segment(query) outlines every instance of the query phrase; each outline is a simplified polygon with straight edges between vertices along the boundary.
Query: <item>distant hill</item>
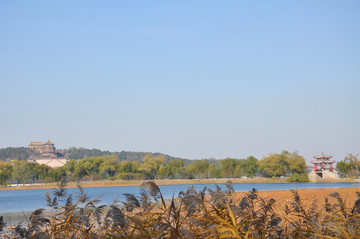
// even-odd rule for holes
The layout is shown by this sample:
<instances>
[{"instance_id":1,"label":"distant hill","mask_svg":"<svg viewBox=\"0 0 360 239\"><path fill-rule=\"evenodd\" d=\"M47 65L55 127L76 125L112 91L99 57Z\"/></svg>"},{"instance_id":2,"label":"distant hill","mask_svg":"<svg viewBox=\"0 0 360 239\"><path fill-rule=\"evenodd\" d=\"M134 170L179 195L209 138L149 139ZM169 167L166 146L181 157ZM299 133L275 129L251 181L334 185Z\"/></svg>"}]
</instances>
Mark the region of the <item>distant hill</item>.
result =
<instances>
[{"instance_id":1,"label":"distant hill","mask_svg":"<svg viewBox=\"0 0 360 239\"><path fill-rule=\"evenodd\" d=\"M73 147L62 151L67 154L70 159L81 159L85 157L94 157L108 155L115 155L117 156L119 161L142 161L143 157L145 156L146 152L139 152L125 151L117 152L103 151L98 149L94 149L78 148ZM160 154L165 156L166 158L166 162L177 159L178 160L183 160L187 163L191 163L191 160L171 156L159 153L153 153L154 156L160 155Z\"/></svg>"},{"instance_id":2,"label":"distant hill","mask_svg":"<svg viewBox=\"0 0 360 239\"><path fill-rule=\"evenodd\" d=\"M80 147L81 148L79 148L72 147L68 149L64 149L63 151L70 159L74 159L78 160L87 157L96 157L101 156L114 154L112 152L108 151L104 151L97 149L88 149Z\"/></svg>"},{"instance_id":3,"label":"distant hill","mask_svg":"<svg viewBox=\"0 0 360 239\"><path fill-rule=\"evenodd\" d=\"M34 151L26 147L6 147L8 148L4 148L0 149L0 159L1 161L14 160L26 160L30 155L34 154Z\"/></svg>"},{"instance_id":4,"label":"distant hill","mask_svg":"<svg viewBox=\"0 0 360 239\"><path fill-rule=\"evenodd\" d=\"M107 155L116 155L119 161L142 161L143 157L145 156L146 152L136 152L126 151L116 152L104 151L97 149L91 149L71 147L72 148L62 150L70 159L74 159L78 160L82 159L86 157L95 157ZM28 148L24 147L9 147L0 149L0 161L13 160L26 160L30 155L34 154L34 151ZM188 164L192 162L192 160L175 157L159 153L153 153L154 156L160 155L164 155L166 158L166 162L173 160L184 160Z\"/></svg>"}]
</instances>

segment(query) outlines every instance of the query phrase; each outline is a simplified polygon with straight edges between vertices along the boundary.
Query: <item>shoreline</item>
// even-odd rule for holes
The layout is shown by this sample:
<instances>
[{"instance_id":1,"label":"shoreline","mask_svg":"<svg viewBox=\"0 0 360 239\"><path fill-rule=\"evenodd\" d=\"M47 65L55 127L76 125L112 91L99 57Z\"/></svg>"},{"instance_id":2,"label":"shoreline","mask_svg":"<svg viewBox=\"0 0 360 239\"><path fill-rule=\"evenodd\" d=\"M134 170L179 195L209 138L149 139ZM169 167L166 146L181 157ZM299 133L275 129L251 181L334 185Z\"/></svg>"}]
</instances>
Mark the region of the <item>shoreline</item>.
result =
<instances>
[{"instance_id":1,"label":"shoreline","mask_svg":"<svg viewBox=\"0 0 360 239\"><path fill-rule=\"evenodd\" d=\"M158 185L183 185L206 184L224 184L230 180L234 184L248 184L281 183L297 183L295 182L289 182L285 179L261 178L250 178L246 179L240 178L217 178L215 179L168 179L152 180ZM145 181L150 181L148 180L101 180L97 181L84 181L80 182L81 186L85 188L98 187L111 187L134 186L138 186ZM53 189L58 188L57 183L50 183L48 184L39 184L32 186L29 185L13 187L0 187L0 191L15 190L20 190L43 189ZM360 180L349 179L327 180L321 180L314 182L307 182L310 183L339 183L348 182L359 183ZM65 188L76 188L77 186L76 182L69 182ZM301 184L303 182L297 182Z\"/></svg>"}]
</instances>

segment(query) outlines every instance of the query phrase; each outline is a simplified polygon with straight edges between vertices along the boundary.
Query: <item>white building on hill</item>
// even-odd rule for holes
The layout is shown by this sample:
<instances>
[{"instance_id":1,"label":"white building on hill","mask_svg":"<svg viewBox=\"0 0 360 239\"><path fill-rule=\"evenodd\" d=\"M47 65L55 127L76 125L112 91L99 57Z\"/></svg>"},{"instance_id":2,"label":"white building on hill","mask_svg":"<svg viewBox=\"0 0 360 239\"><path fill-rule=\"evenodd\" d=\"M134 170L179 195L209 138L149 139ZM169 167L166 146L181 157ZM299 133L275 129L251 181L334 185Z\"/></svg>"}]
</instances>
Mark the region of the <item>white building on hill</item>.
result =
<instances>
[{"instance_id":1,"label":"white building on hill","mask_svg":"<svg viewBox=\"0 0 360 239\"><path fill-rule=\"evenodd\" d=\"M53 168L56 168L64 166L69 160L67 156L66 158L63 153L60 151L56 150L53 143L49 140L45 143L37 142L31 142L29 146L29 148L33 149L37 154L38 155L30 156L27 161L30 162L34 162L47 165Z\"/></svg>"}]
</instances>

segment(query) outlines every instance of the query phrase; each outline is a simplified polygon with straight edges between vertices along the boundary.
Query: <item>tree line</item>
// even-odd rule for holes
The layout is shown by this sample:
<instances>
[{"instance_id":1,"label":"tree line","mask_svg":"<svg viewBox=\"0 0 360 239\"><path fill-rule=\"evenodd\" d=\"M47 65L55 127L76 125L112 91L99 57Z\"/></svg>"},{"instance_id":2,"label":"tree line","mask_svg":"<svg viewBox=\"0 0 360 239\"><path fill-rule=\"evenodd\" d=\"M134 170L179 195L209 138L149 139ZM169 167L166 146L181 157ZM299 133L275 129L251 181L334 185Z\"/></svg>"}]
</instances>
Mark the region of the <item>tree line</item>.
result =
<instances>
[{"instance_id":1,"label":"tree line","mask_svg":"<svg viewBox=\"0 0 360 239\"><path fill-rule=\"evenodd\" d=\"M214 162L206 160L184 160L180 159L168 160L165 155L159 154L145 153L141 161L119 160L116 154L92 157L88 157L78 160L72 159L67 164L62 167L54 169L48 166L22 160L6 161L0 161L0 184L3 185L10 183L15 183L19 184L28 183L46 183L58 181L63 177L67 176L71 180L100 180L104 179L115 180L125 180L166 179L197 179L214 178L263 177L282 177L280 176L292 177L294 181L307 181L306 171L307 167L304 158L296 152L292 153L285 151L278 153L273 153L268 155L261 160L259 160L252 156L245 159L238 159L228 158Z\"/></svg>"},{"instance_id":2,"label":"tree line","mask_svg":"<svg viewBox=\"0 0 360 239\"><path fill-rule=\"evenodd\" d=\"M23 147L6 147L8 148L4 148L0 149L0 161L17 160L26 160L30 155L34 154L34 151L32 149Z\"/></svg>"},{"instance_id":3,"label":"tree line","mask_svg":"<svg viewBox=\"0 0 360 239\"><path fill-rule=\"evenodd\" d=\"M145 153L141 161L131 160L119 160L119 156L114 154L90 157L86 157L78 160L74 159L70 160L67 164L62 167L54 169L48 166L22 160L4 161L0 161L0 185L5 185L9 183L15 183L19 184L28 183L46 183L55 182L66 176L70 180L101 180L105 179L112 180L134 180L157 179L195 179L218 178L261 177L287 177L289 181L300 182L304 182L309 180L306 172L308 169L304 157L295 152L282 151L281 153L271 153L259 160L251 155L245 159L238 159L228 158L220 160L211 161L207 160L189 160L177 159L169 160L166 155L159 154ZM347 177L358 177L360 174L360 162L357 155L348 154L344 160L338 162L336 168L341 175Z\"/></svg>"}]
</instances>

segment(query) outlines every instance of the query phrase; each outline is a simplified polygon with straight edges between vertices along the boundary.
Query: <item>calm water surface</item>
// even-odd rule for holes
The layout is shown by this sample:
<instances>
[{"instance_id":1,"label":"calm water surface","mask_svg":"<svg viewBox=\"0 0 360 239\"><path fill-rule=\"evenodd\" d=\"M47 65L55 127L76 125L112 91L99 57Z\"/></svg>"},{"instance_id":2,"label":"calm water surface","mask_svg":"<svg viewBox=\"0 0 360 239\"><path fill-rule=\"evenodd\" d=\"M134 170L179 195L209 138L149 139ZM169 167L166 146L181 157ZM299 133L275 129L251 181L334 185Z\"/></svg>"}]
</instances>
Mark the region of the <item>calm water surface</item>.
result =
<instances>
[{"instance_id":1,"label":"calm water surface","mask_svg":"<svg viewBox=\"0 0 360 239\"><path fill-rule=\"evenodd\" d=\"M49 209L49 208L46 204L45 197L46 189L29 189L27 190L8 190L0 191L0 215L6 213L25 212L35 210L40 208ZM334 188L355 187L359 187L359 183L281 183L277 184L233 184L234 190L238 192L243 191L249 191L253 188L255 188L259 191L274 190L304 189L317 188ZM139 191L138 186L124 186L120 187L109 187L85 188L91 200L101 196L99 204L110 204L117 196L120 201L125 200L123 194L128 192L139 196ZM173 195L177 198L179 191L185 191L192 185L165 185L163 186L159 186L164 197L170 199ZM215 184L197 184L192 186L194 186L196 190L201 190L205 187L215 190ZM72 188L67 191L75 196L79 194L77 188ZM225 185L221 184L217 184L223 189L226 189ZM55 189L49 189L51 194Z\"/></svg>"}]
</instances>

